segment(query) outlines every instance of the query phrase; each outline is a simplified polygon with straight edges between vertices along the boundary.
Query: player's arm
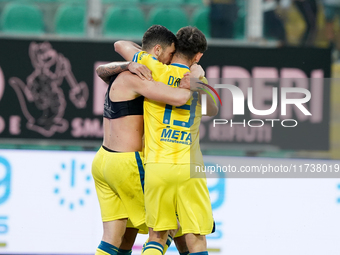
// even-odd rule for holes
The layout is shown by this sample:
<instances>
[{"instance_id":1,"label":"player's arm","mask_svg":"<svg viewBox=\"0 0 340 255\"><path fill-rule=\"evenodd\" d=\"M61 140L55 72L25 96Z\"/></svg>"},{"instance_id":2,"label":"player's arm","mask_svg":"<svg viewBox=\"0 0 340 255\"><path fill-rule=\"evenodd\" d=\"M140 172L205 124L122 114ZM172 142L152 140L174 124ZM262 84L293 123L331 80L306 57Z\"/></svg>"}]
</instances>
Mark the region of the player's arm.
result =
<instances>
[{"instance_id":1,"label":"player's arm","mask_svg":"<svg viewBox=\"0 0 340 255\"><path fill-rule=\"evenodd\" d=\"M152 81L152 77L151 72L145 65L133 62L112 62L107 64L98 66L96 69L97 76L98 75L105 83L109 84L110 78L112 76L128 70L131 72L137 74L143 81L145 78Z\"/></svg>"},{"instance_id":2,"label":"player's arm","mask_svg":"<svg viewBox=\"0 0 340 255\"><path fill-rule=\"evenodd\" d=\"M136 93L140 94L149 99L168 104L175 106L181 106L185 104L190 98L192 94L190 90L179 88L175 88L164 84L164 83L153 81L145 80L141 81L136 75L128 75L124 78L124 82L130 86Z\"/></svg>"},{"instance_id":3,"label":"player's arm","mask_svg":"<svg viewBox=\"0 0 340 255\"><path fill-rule=\"evenodd\" d=\"M150 54L148 54L145 52L141 52L141 48L139 48L140 46L130 41L117 41L115 44L115 51L123 57L126 61L132 60L132 62L136 62L142 64L146 66L150 69L153 74L158 74L163 72L167 69L167 65L164 64L160 62L154 57Z\"/></svg>"},{"instance_id":4,"label":"player's arm","mask_svg":"<svg viewBox=\"0 0 340 255\"><path fill-rule=\"evenodd\" d=\"M134 91L150 99L168 104L175 106L181 106L187 103L192 95L191 91L187 89L171 87L161 82L149 81L145 80L141 82L136 76L129 75L129 80L127 80L132 87ZM204 75L204 71L201 66L197 66L193 71L193 73L191 73L191 77L198 78ZM190 88L190 77L185 77L181 79L180 86L188 88L188 87L193 91L197 90L197 87ZM199 84L198 86L203 86Z\"/></svg>"},{"instance_id":5,"label":"player's arm","mask_svg":"<svg viewBox=\"0 0 340 255\"><path fill-rule=\"evenodd\" d=\"M132 60L134 56L137 52L141 51L141 46L135 43L130 41L125 41L121 40L114 43L114 48L117 53L121 55L124 59L128 61Z\"/></svg>"},{"instance_id":6,"label":"player's arm","mask_svg":"<svg viewBox=\"0 0 340 255\"><path fill-rule=\"evenodd\" d=\"M183 79L182 77L181 82L179 86L181 88L185 88L194 91L198 91L198 89L203 87L200 80L199 79L204 77L205 73L204 69L199 65L197 64L193 64L190 69L190 72L185 73ZM188 82L184 82L182 81L187 81L188 79Z\"/></svg>"}]
</instances>

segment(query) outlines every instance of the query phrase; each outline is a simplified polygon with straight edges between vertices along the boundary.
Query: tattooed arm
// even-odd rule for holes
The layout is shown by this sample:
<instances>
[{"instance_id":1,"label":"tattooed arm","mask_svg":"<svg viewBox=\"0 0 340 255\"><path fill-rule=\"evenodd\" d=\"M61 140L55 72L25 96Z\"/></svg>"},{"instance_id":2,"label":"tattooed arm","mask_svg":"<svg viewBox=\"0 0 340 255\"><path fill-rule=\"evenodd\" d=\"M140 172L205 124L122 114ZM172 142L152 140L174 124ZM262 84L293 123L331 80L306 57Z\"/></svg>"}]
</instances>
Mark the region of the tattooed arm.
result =
<instances>
[{"instance_id":1,"label":"tattooed arm","mask_svg":"<svg viewBox=\"0 0 340 255\"><path fill-rule=\"evenodd\" d=\"M144 65L133 62L114 62L98 66L96 70L97 75L106 83L109 84L110 78L112 76L120 73L124 71L129 71L138 75L142 80L146 79L148 80L152 80L152 78L151 71Z\"/></svg>"}]
</instances>

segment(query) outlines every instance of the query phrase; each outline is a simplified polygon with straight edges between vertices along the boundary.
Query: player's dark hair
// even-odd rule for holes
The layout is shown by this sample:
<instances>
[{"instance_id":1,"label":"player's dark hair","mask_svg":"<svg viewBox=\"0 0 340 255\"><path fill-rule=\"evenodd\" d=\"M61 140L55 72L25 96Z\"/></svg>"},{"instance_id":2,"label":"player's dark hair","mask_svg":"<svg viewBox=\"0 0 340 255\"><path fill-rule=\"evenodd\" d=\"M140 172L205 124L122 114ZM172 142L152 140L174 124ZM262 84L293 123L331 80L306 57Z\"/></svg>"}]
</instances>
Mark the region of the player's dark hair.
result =
<instances>
[{"instance_id":1,"label":"player's dark hair","mask_svg":"<svg viewBox=\"0 0 340 255\"><path fill-rule=\"evenodd\" d=\"M170 44L175 43L175 48L177 45L177 39L175 35L169 30L165 27L160 25L153 25L144 33L142 41L142 49L145 51L151 50L152 48L158 44L164 49L172 45Z\"/></svg>"},{"instance_id":2,"label":"player's dark hair","mask_svg":"<svg viewBox=\"0 0 340 255\"><path fill-rule=\"evenodd\" d=\"M182 28L177 32L176 36L178 41L176 49L176 54L180 54L187 58L189 60L190 60L198 53L204 53L207 49L207 42L205 36L198 28L189 26L187 26Z\"/></svg>"}]
</instances>

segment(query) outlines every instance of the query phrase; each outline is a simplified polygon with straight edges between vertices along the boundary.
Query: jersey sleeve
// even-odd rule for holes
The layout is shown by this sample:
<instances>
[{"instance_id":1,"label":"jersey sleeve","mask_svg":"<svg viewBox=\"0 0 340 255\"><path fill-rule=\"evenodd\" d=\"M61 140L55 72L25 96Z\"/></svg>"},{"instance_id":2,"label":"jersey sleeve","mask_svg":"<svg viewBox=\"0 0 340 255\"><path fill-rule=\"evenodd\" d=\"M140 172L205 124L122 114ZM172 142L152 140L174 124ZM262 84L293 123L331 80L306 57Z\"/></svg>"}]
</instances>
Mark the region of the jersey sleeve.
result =
<instances>
[{"instance_id":1,"label":"jersey sleeve","mask_svg":"<svg viewBox=\"0 0 340 255\"><path fill-rule=\"evenodd\" d=\"M132 62L137 62L137 59L140 52L136 52L138 53L135 53L134 58L133 56Z\"/></svg>"},{"instance_id":2,"label":"jersey sleeve","mask_svg":"<svg viewBox=\"0 0 340 255\"><path fill-rule=\"evenodd\" d=\"M159 76L166 72L169 68L168 66L163 64L160 62L154 57L152 55L142 51L143 52L136 53L133 59L133 61L144 65L148 67L151 70L152 74L154 80L158 80Z\"/></svg>"}]
</instances>

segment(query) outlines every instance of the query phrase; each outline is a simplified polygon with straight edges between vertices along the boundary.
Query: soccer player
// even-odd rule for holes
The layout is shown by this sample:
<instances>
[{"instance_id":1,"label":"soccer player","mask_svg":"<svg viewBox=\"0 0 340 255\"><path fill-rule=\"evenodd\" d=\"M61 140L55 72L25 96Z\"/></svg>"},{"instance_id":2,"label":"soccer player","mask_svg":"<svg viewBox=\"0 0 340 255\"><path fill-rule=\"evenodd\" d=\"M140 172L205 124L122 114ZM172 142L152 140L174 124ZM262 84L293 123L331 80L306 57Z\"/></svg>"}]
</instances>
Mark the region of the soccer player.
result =
<instances>
[{"instance_id":1,"label":"soccer player","mask_svg":"<svg viewBox=\"0 0 340 255\"><path fill-rule=\"evenodd\" d=\"M131 249L138 231L146 234L148 230L145 224L144 192L144 176L142 146L143 126L143 101L145 96L151 99L178 106L185 104L191 96L191 92L186 89L174 88L147 78L143 80L127 71L117 75L117 72L124 70L131 70L146 78L150 75L144 67L135 67L136 63L113 63L97 68L97 72L109 85L105 98L104 111L104 135L103 144L94 158L92 166L92 172L100 205L104 231L102 241L98 247L95 255L102 255L131 254ZM175 48L176 38L166 27L154 26L147 31L143 38L143 49L157 56L159 60L169 63ZM197 78L204 72L196 68ZM111 77L109 83L107 77Z\"/></svg>"},{"instance_id":2,"label":"soccer player","mask_svg":"<svg viewBox=\"0 0 340 255\"><path fill-rule=\"evenodd\" d=\"M176 107L170 104L158 103L151 99L145 99L144 106L145 152L145 193L146 223L149 228L149 241L146 245L143 252L144 255L158 255L162 254L169 230L176 229L178 217L190 254L203 255L208 254L205 236L213 231L214 223L208 190L205 178L190 178L190 165L196 165L203 166L203 159L199 145L199 135L198 131L201 119L201 107L198 94L194 94L186 105ZM198 63L207 47L206 38L201 31L193 27L184 27L177 32L178 45L170 66L162 64L150 55L143 51L135 53L133 61L144 64L151 70L154 80L163 82L173 87L179 86L178 82L194 63ZM133 45L120 41L119 47L115 47L123 57L128 58L139 49L133 49ZM213 116L217 114L218 108L208 96L207 114ZM124 48L124 43L129 47ZM197 177L192 173L193 177Z\"/></svg>"}]
</instances>

